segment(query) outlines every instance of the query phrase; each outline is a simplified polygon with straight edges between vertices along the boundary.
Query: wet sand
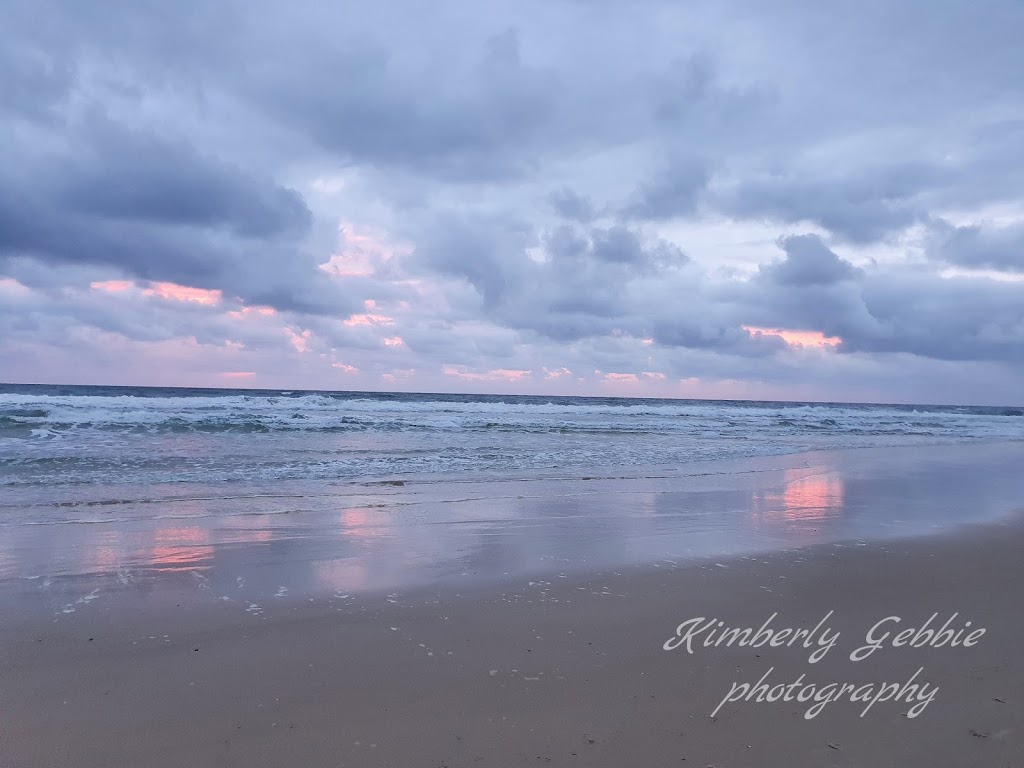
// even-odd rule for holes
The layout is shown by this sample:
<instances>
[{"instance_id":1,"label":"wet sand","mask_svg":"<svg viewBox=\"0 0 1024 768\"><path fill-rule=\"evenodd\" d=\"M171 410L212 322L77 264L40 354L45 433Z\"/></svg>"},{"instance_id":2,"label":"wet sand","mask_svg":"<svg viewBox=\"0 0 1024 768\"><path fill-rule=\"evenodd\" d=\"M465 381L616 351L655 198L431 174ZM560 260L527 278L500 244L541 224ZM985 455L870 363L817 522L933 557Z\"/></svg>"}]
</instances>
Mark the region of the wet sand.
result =
<instances>
[{"instance_id":1,"label":"wet sand","mask_svg":"<svg viewBox=\"0 0 1024 768\"><path fill-rule=\"evenodd\" d=\"M636 765L741 766L1004 766L1024 764L1024 613L1024 526L1017 516L936 536L875 543L832 543L774 553L546 576L395 592L270 598L254 609L244 600L201 599L200 591L168 588L85 601L74 614L52 617L26 613L8 617L0 631L0 736L4 766L609 766ZM814 682L904 682L914 674L939 690L917 718L905 717L912 704L880 700L861 718L864 703L833 701L813 720L803 717L811 702L730 702L710 716L736 682L756 683L771 667L771 683ZM663 648L681 622L694 617L718 617L730 626L758 628L775 612L773 628L813 628L822 621L840 637L818 664L808 664L809 648L791 646ZM917 627L935 613L987 631L972 648L883 648L859 663L848 658L874 623L891 615L903 618L898 628Z\"/></svg>"}]
</instances>

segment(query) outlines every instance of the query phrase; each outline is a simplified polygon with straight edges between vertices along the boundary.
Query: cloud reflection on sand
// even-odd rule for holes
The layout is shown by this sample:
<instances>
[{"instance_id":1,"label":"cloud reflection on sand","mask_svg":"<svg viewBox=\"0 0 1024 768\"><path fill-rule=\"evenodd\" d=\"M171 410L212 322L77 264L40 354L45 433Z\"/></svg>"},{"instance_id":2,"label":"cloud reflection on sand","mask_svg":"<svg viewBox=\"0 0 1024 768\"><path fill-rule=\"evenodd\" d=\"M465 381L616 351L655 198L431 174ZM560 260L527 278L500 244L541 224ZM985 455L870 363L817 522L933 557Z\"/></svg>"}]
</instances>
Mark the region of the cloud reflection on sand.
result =
<instances>
[{"instance_id":1,"label":"cloud reflection on sand","mask_svg":"<svg viewBox=\"0 0 1024 768\"><path fill-rule=\"evenodd\" d=\"M53 505L44 524L26 512L20 522L8 520L0 540L0 585L18 583L38 597L48 578L67 586L69 598L96 589L133 590L147 599L157 585L201 593L212 599L259 601L281 593L289 599L332 592L385 591L451 580L518 578L530 574L660 563L794 547L821 542L909 535L1008 513L1024 496L1024 478L1018 470L1022 445L970 446L818 453L680 468L660 467L632 472L495 476L463 475L444 480L411 478L399 483L311 483L210 492L177 485L158 498L161 489L147 489L148 498L101 507Z\"/></svg>"},{"instance_id":2,"label":"cloud reflection on sand","mask_svg":"<svg viewBox=\"0 0 1024 768\"><path fill-rule=\"evenodd\" d=\"M213 532L197 527L162 528L154 533L154 545L146 559L139 564L145 568L157 572L196 571L210 569L215 549L211 542Z\"/></svg>"},{"instance_id":3,"label":"cloud reflection on sand","mask_svg":"<svg viewBox=\"0 0 1024 768\"><path fill-rule=\"evenodd\" d=\"M842 475L837 472L811 472L801 469L787 469L783 474L782 488L773 488L756 492L752 495L751 516L753 524L760 528L775 528L782 532L790 532L809 537L826 537L827 531L823 526L832 518L838 518L843 513L845 494L845 484Z\"/></svg>"},{"instance_id":4,"label":"cloud reflection on sand","mask_svg":"<svg viewBox=\"0 0 1024 768\"><path fill-rule=\"evenodd\" d=\"M386 510L378 508L363 508L344 509L340 514L340 535L347 537L353 537L357 539L373 539L386 536L391 526L391 516Z\"/></svg>"}]
</instances>

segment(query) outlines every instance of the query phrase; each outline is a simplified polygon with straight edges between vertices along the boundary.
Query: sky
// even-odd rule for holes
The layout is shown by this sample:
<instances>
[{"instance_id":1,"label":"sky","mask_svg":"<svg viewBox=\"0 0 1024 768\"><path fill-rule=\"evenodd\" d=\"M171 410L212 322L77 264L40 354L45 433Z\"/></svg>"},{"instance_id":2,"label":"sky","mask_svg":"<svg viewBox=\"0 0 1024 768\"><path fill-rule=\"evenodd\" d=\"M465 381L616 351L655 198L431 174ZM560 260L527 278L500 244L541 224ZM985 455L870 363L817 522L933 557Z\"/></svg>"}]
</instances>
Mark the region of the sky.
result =
<instances>
[{"instance_id":1,"label":"sky","mask_svg":"<svg viewBox=\"0 0 1024 768\"><path fill-rule=\"evenodd\" d=\"M912 0L813 1L546 0L329 2L109 0L103 3L5 0L0 46L0 382L1005 404L1024 404L1024 47L1024 2Z\"/></svg>"}]
</instances>

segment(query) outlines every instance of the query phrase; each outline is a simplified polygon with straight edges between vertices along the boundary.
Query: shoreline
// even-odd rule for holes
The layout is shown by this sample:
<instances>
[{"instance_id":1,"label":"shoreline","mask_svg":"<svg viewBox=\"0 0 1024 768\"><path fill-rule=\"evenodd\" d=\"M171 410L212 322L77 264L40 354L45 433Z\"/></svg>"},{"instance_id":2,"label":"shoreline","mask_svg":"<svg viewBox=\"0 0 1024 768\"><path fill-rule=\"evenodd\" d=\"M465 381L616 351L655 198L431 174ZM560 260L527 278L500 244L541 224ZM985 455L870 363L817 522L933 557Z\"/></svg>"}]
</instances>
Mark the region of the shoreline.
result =
<instances>
[{"instance_id":1,"label":"shoreline","mask_svg":"<svg viewBox=\"0 0 1024 768\"><path fill-rule=\"evenodd\" d=\"M100 595L135 590L150 592L181 583L222 596L236 596L240 583L253 601L267 600L280 590L310 598L337 592L389 591L441 583L453 586L472 580L493 584L518 575L582 572L670 561L683 562L781 550L837 541L882 541L917 536L1003 516L1022 506L1024 479L1015 469L1024 458L1024 443L997 441L984 444L810 452L664 468L640 468L612 476L583 472L552 477L492 479L459 478L455 481L308 485L296 496L193 496L95 506L88 498L72 506L56 505L48 512L32 509L8 517L0 560L0 593L7 594L8 614L18 608L17 596L54 606L62 594L72 603L96 590Z\"/></svg>"},{"instance_id":2,"label":"shoreline","mask_svg":"<svg viewBox=\"0 0 1024 768\"><path fill-rule=\"evenodd\" d=\"M1024 630L1018 599L1024 592L1024 517L1016 516L928 536L867 544L841 543L669 567L636 568L494 585L440 586L399 592L268 601L257 611L223 603L149 601L147 611L134 602L98 601L63 619L4 626L0 636L5 664L1 705L12 764L278 765L621 765L625 763L706 765L1001 765L1023 758L1024 664L1016 651ZM912 704L881 700L862 718L863 703L836 699L806 720L807 702L723 701L737 684L755 684L771 667L773 683L847 681L859 686L917 679L939 690L916 719L905 716ZM813 627L831 611L828 626L841 639L817 664L808 665L806 647L721 647L662 650L683 619L701 616L755 629L774 613L776 627ZM902 628L918 626L934 613L943 620L954 614L987 631L974 648L883 648L861 663L847 657L877 620L899 615Z\"/></svg>"}]
</instances>

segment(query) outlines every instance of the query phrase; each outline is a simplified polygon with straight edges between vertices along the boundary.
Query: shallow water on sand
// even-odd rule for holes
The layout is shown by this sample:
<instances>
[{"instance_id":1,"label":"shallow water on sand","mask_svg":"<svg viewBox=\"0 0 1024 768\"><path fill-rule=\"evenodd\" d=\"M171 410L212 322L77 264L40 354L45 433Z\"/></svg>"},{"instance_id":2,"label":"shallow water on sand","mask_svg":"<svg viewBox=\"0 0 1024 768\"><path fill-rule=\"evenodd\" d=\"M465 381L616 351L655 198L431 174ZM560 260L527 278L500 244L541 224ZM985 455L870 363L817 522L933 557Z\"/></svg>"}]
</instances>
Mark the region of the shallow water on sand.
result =
<instances>
[{"instance_id":1,"label":"shallow water on sand","mask_svg":"<svg viewBox=\"0 0 1024 768\"><path fill-rule=\"evenodd\" d=\"M88 610L110 593L146 594L156 589L185 590L213 600L243 601L258 610L265 601L328 593L384 592L435 583L498 581L514 577L558 578L573 572L640 565L672 568L695 558L723 558L758 551L789 549L832 541L858 541L916 535L1007 515L1024 504L1024 444L976 443L969 446L877 448L693 463L685 466L571 471L428 474L383 481L292 481L217 488L209 484L81 488L76 499L15 506L6 501L0 531L0 581L8 597L18 596L54 616Z\"/></svg>"}]
</instances>

